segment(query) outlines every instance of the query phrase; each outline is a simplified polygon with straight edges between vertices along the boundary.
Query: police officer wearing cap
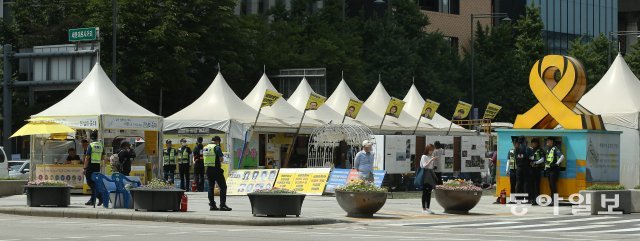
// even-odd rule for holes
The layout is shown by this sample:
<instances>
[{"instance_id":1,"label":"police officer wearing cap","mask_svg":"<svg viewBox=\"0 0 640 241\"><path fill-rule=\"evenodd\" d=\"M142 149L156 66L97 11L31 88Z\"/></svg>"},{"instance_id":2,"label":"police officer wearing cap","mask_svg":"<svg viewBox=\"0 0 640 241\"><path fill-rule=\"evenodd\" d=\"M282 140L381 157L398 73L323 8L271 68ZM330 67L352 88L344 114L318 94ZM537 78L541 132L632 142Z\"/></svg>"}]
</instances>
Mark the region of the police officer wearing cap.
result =
<instances>
[{"instance_id":1,"label":"police officer wearing cap","mask_svg":"<svg viewBox=\"0 0 640 241\"><path fill-rule=\"evenodd\" d=\"M84 172L86 181L88 185L91 189L92 195L89 201L84 204L89 206L95 204L95 199L97 196L98 202L98 206L102 205L102 198L100 193L96 192L95 183L91 177L94 172L99 173L101 168L101 163L105 158L104 147L103 143L98 140L98 132L93 130L90 134L91 141L84 156Z\"/></svg>"},{"instance_id":2,"label":"police officer wearing cap","mask_svg":"<svg viewBox=\"0 0 640 241\"><path fill-rule=\"evenodd\" d=\"M512 137L512 142L513 148L509 150L508 155L508 162L505 170L510 179L510 193L516 193L516 185L517 181L516 176L517 171L516 170L516 151L520 146L520 145L515 137Z\"/></svg>"},{"instance_id":3,"label":"police officer wearing cap","mask_svg":"<svg viewBox=\"0 0 640 241\"><path fill-rule=\"evenodd\" d=\"M205 171L203 155L202 156L204 147L202 143L203 143L203 139L202 137L198 137L193 152L194 175L198 193L199 192L203 192L204 190L204 181L205 183L204 175Z\"/></svg>"},{"instance_id":4,"label":"police officer wearing cap","mask_svg":"<svg viewBox=\"0 0 640 241\"><path fill-rule=\"evenodd\" d=\"M540 181L542 173L544 169L544 163L545 157L544 159L545 154L543 150L540 145L540 140L537 138L532 138L531 145L529 151L530 157L529 157L531 165L530 172L530 184L529 199L533 205L537 205L536 199L540 194Z\"/></svg>"},{"instance_id":5,"label":"police officer wearing cap","mask_svg":"<svg viewBox=\"0 0 640 241\"><path fill-rule=\"evenodd\" d=\"M181 146L178 150L178 158L180 182L180 188L184 190L189 191L190 183L190 163L191 161L190 156L192 152L190 148L187 145L186 139L182 138L180 141Z\"/></svg>"},{"instance_id":6,"label":"police officer wearing cap","mask_svg":"<svg viewBox=\"0 0 640 241\"><path fill-rule=\"evenodd\" d=\"M232 209L227 206L226 203L227 185L224 176L224 171L221 167L224 157L220 145L221 140L219 136L212 137L212 142L203 148L203 153L204 165L206 168L207 177L209 184L208 196L210 208L210 211L218 210L225 211L231 211ZM214 199L214 189L216 182L220 190L220 208L218 208Z\"/></svg>"},{"instance_id":7,"label":"police officer wearing cap","mask_svg":"<svg viewBox=\"0 0 640 241\"><path fill-rule=\"evenodd\" d=\"M171 140L166 140L166 149L164 150L163 161L164 180L169 183L172 184L174 183L174 179L176 168L176 164L177 150L173 148Z\"/></svg>"},{"instance_id":8,"label":"police officer wearing cap","mask_svg":"<svg viewBox=\"0 0 640 241\"><path fill-rule=\"evenodd\" d=\"M558 147L556 147L554 137L550 137L546 139L545 164L545 173L548 178L551 192L552 199L555 195L554 194L558 193L557 188L557 184L560 174L560 166L563 161L565 157L564 156ZM553 200L554 203L558 200Z\"/></svg>"}]
</instances>

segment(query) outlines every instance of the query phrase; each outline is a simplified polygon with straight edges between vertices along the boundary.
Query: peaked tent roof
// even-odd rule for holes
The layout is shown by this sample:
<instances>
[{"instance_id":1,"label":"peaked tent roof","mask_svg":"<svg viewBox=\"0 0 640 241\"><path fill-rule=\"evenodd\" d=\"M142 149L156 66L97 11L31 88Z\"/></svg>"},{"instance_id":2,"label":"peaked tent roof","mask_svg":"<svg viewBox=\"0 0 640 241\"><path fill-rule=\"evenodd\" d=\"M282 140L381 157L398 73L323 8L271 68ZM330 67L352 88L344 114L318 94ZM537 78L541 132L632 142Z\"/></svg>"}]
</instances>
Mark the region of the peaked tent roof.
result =
<instances>
[{"instance_id":1,"label":"peaked tent roof","mask_svg":"<svg viewBox=\"0 0 640 241\"><path fill-rule=\"evenodd\" d=\"M284 98L280 98L271 106L262 108L261 112L261 119L263 115L279 119L291 125L298 125L302 116L302 113L288 103ZM267 89L277 91L265 74L263 74L259 81L249 94L244 98L244 102L249 106L255 110L259 110L266 91ZM303 121L303 126L320 126L322 123L306 116Z\"/></svg>"},{"instance_id":2,"label":"peaked tent roof","mask_svg":"<svg viewBox=\"0 0 640 241\"><path fill-rule=\"evenodd\" d=\"M406 102L404 109L410 116L420 116L425 103L425 101L413 83L403 100ZM426 123L438 129L448 129L451 121L445 118L436 112L433 119L421 118L421 122ZM458 125L453 124L451 127L452 130L466 130Z\"/></svg>"},{"instance_id":3,"label":"peaked tent roof","mask_svg":"<svg viewBox=\"0 0 640 241\"><path fill-rule=\"evenodd\" d=\"M379 82L372 93L364 103L363 107L367 107L368 111L363 112L362 110L358 115L357 120L365 122L366 121L375 120L376 124L375 128L379 127L388 105L392 97L387 92L381 82ZM417 119L410 116L403 108L398 118L389 116L384 119L383 130L414 130L417 123Z\"/></svg>"},{"instance_id":4,"label":"peaked tent roof","mask_svg":"<svg viewBox=\"0 0 640 241\"><path fill-rule=\"evenodd\" d=\"M305 110L309 97L311 93L315 93L309 83L304 77L294 92L287 101L289 104L299 111L303 112ZM325 123L342 123L343 117L344 115L339 113L333 109L326 103L322 105L316 110L311 110L307 111L306 115L314 119L319 120ZM354 121L350 118L345 118L345 122L349 122Z\"/></svg>"},{"instance_id":5,"label":"peaked tent roof","mask_svg":"<svg viewBox=\"0 0 640 241\"><path fill-rule=\"evenodd\" d=\"M324 104L328 106L338 113L343 113L345 112L350 100L352 99L360 101L360 100L352 91L347 84L343 78L334 91ZM357 117L357 121L371 128L379 129L380 121L382 120L382 116L378 116L374 113L367 107L363 105L360 110ZM344 122L347 122L347 119L354 120L350 118L346 118ZM364 115L365 117L360 117Z\"/></svg>"},{"instance_id":6,"label":"peaked tent roof","mask_svg":"<svg viewBox=\"0 0 640 241\"><path fill-rule=\"evenodd\" d=\"M117 116L162 118L142 107L130 99L119 90L112 82L101 67L99 63L96 63L90 72L81 83L77 86L73 92L57 103L32 117L62 117L85 116L100 116L104 115Z\"/></svg>"}]
</instances>

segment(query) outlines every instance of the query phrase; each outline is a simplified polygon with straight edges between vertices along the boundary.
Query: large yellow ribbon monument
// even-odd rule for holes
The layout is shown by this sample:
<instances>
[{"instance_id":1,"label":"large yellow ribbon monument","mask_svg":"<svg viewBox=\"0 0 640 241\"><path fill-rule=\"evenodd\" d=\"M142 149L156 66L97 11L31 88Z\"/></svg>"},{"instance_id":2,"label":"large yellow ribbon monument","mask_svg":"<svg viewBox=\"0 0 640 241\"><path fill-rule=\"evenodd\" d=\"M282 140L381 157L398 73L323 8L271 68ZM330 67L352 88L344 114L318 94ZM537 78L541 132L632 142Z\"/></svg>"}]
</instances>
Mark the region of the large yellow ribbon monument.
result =
<instances>
[{"instance_id":1,"label":"large yellow ribbon monument","mask_svg":"<svg viewBox=\"0 0 640 241\"><path fill-rule=\"evenodd\" d=\"M529 84L532 91L539 102L533 107L525 113L518 115L513 128L518 129L553 129L559 124L565 129L574 129L605 130L601 116L593 114L577 103L586 91L586 75L582 64L577 60L569 56L553 55L548 55L536 62L531 70L529 80ZM556 81L558 74L561 78Z\"/></svg>"}]
</instances>

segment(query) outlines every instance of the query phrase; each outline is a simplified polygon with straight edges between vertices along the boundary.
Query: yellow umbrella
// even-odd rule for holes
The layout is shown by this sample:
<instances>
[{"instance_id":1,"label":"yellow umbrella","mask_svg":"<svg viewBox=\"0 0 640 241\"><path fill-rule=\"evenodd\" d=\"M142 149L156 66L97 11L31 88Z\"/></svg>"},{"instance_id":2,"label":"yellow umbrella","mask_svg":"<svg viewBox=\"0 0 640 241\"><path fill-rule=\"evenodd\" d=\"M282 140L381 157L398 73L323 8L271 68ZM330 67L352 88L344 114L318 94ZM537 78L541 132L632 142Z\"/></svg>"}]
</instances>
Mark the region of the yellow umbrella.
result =
<instances>
[{"instance_id":1,"label":"yellow umbrella","mask_svg":"<svg viewBox=\"0 0 640 241\"><path fill-rule=\"evenodd\" d=\"M39 120L37 121L32 121L22 127L11 136L11 138L18 136L22 136L42 134L67 133L71 133L76 131L75 130L65 125L57 123L50 121Z\"/></svg>"}]
</instances>

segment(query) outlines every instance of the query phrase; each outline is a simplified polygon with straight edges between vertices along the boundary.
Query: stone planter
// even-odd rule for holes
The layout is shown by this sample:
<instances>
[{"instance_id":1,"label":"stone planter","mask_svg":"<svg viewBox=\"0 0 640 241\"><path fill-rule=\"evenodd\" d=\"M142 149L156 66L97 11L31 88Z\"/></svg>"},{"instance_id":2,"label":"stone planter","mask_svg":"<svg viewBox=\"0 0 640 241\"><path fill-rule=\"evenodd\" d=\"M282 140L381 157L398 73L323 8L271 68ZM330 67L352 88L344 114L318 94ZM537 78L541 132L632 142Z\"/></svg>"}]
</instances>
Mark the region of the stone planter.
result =
<instances>
[{"instance_id":1,"label":"stone planter","mask_svg":"<svg viewBox=\"0 0 640 241\"><path fill-rule=\"evenodd\" d=\"M50 206L65 207L69 206L70 202L70 193L71 187L67 186L36 186L24 185L27 195L27 206L33 207L44 206Z\"/></svg>"},{"instance_id":2,"label":"stone planter","mask_svg":"<svg viewBox=\"0 0 640 241\"><path fill-rule=\"evenodd\" d=\"M362 217L369 218L373 217L373 214L380 210L384 205L386 201L387 197L387 193L381 192L345 192L336 190L336 199L338 203L343 210L347 212L347 217Z\"/></svg>"},{"instance_id":3,"label":"stone planter","mask_svg":"<svg viewBox=\"0 0 640 241\"><path fill-rule=\"evenodd\" d=\"M620 211L625 214L631 214L632 203L631 190L582 190L578 192L583 198L581 205L585 205L588 200L590 204L590 211L591 215L596 215L600 212L604 212L608 211L608 207L614 205L613 201L608 201L603 204L603 197L607 199L614 199L617 194L618 196L618 206L613 208L614 212Z\"/></svg>"},{"instance_id":4,"label":"stone planter","mask_svg":"<svg viewBox=\"0 0 640 241\"><path fill-rule=\"evenodd\" d=\"M471 209L475 207L480 200L482 196L482 191L473 191L451 190L447 190L435 189L435 196L436 200L444 209L444 213L464 214L468 213Z\"/></svg>"},{"instance_id":5,"label":"stone planter","mask_svg":"<svg viewBox=\"0 0 640 241\"><path fill-rule=\"evenodd\" d=\"M264 193L249 193L247 195L251 204L252 212L253 216L261 215L283 217L289 215L296 215L297 218L301 213L301 209L303 201L306 195L304 194L286 194Z\"/></svg>"},{"instance_id":6,"label":"stone planter","mask_svg":"<svg viewBox=\"0 0 640 241\"><path fill-rule=\"evenodd\" d=\"M133 202L133 208L137 211L141 210L152 211L179 211L181 198L184 193L184 190L178 189L151 189L135 188L130 190Z\"/></svg>"},{"instance_id":7,"label":"stone planter","mask_svg":"<svg viewBox=\"0 0 640 241\"><path fill-rule=\"evenodd\" d=\"M630 190L631 204L631 212L634 213L640 213L640 189L632 189Z\"/></svg>"},{"instance_id":8,"label":"stone planter","mask_svg":"<svg viewBox=\"0 0 640 241\"><path fill-rule=\"evenodd\" d=\"M27 183L27 180L0 180L0 197L15 195L19 195L24 193L24 187Z\"/></svg>"}]
</instances>

